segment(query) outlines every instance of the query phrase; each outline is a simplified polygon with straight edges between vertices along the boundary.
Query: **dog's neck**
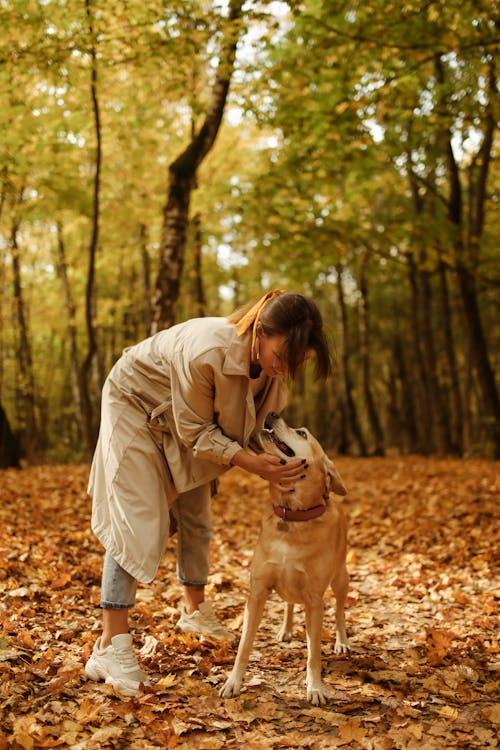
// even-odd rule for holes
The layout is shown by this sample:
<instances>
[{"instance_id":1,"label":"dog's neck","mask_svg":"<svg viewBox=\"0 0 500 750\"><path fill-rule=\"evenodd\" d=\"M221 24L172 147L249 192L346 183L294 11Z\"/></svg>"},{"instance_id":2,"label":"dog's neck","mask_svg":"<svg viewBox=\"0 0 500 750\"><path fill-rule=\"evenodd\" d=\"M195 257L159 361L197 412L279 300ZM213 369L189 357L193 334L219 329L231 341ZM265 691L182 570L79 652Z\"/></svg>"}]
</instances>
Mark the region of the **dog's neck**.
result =
<instances>
[{"instance_id":1,"label":"dog's neck","mask_svg":"<svg viewBox=\"0 0 500 750\"><path fill-rule=\"evenodd\" d=\"M316 493L310 496L304 497L300 493L294 492L282 492L271 486L270 490L271 500L274 507L285 508L291 511L306 511L312 508L316 508L320 506L326 506L329 495L325 488L323 493L319 495Z\"/></svg>"},{"instance_id":2,"label":"dog's neck","mask_svg":"<svg viewBox=\"0 0 500 750\"><path fill-rule=\"evenodd\" d=\"M312 520L321 516L326 511L326 504L323 503L318 505L312 506L306 509L300 509L292 510L291 508L280 505L273 505L273 511L282 521L301 522Z\"/></svg>"}]
</instances>

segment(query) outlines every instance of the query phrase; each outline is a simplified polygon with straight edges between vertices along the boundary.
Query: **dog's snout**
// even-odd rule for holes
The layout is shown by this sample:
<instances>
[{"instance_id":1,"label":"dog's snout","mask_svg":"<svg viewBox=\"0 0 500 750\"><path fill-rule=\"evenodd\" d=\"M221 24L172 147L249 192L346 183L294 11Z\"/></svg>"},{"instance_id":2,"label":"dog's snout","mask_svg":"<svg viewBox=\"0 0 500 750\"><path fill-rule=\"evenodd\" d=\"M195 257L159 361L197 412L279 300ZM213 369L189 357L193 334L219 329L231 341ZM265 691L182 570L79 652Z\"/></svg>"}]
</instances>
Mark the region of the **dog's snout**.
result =
<instances>
[{"instance_id":1,"label":"dog's snout","mask_svg":"<svg viewBox=\"0 0 500 750\"><path fill-rule=\"evenodd\" d=\"M280 418L278 414L274 412L269 412L271 413L268 413L265 419L264 427L267 429L272 429L273 423Z\"/></svg>"}]
</instances>

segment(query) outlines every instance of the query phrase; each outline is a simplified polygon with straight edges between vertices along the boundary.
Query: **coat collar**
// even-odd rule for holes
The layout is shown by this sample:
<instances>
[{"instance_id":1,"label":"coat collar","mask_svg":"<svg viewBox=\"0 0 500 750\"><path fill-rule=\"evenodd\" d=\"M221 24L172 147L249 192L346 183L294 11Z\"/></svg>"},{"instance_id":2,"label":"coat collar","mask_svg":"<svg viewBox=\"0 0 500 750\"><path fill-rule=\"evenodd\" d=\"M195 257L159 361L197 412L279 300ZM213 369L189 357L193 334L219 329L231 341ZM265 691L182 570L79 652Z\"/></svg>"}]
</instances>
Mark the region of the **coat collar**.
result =
<instances>
[{"instance_id":1,"label":"coat collar","mask_svg":"<svg viewBox=\"0 0 500 750\"><path fill-rule=\"evenodd\" d=\"M240 337L236 332L236 328L231 323L234 333L233 339L227 349L222 369L224 375L241 375L249 377L250 356L251 342L251 330Z\"/></svg>"}]
</instances>

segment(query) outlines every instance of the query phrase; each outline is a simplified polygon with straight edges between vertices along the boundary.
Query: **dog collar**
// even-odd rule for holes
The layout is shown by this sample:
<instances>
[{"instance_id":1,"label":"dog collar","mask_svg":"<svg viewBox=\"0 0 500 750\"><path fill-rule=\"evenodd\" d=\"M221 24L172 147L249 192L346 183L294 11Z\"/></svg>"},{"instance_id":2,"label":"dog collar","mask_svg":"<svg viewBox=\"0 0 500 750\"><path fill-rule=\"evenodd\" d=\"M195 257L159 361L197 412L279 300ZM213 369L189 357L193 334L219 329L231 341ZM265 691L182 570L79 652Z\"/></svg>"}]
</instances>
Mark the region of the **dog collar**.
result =
<instances>
[{"instance_id":1,"label":"dog collar","mask_svg":"<svg viewBox=\"0 0 500 750\"><path fill-rule=\"evenodd\" d=\"M322 515L326 509L326 505L322 504L305 509L293 510L285 506L277 505L273 505L274 513L281 519L285 521L299 522L314 519Z\"/></svg>"}]
</instances>

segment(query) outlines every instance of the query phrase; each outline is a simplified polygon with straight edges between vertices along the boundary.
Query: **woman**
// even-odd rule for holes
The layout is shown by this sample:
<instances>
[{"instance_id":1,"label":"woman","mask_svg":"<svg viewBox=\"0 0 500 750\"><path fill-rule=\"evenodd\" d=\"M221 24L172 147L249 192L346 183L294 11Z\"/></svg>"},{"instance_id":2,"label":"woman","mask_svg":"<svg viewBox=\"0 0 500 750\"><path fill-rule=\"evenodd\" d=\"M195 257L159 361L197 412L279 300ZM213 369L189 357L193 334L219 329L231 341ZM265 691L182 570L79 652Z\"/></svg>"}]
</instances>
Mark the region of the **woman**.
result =
<instances>
[{"instance_id":1,"label":"woman","mask_svg":"<svg viewBox=\"0 0 500 750\"><path fill-rule=\"evenodd\" d=\"M89 493L93 496L92 529L106 550L103 570L101 599L103 629L85 668L90 679L103 679L125 695L135 695L141 682L148 684L147 677L136 661L128 628L128 610L134 605L137 582L148 583L155 577L169 532L169 505L177 521L178 537L177 573L183 588L183 605L177 627L184 631L196 632L214 637L233 637L218 621L209 602L204 600L204 587L207 581L211 532L210 491L212 480L234 465L291 491L306 469L301 460L284 461L264 453L251 441L270 411L280 412L286 402L282 376L296 377L304 361L314 352L317 376L326 377L330 371L330 356L319 310L309 297L274 289L252 306L227 318L203 318L190 320L167 329L124 351L107 378L102 395L101 425L89 482Z\"/></svg>"}]
</instances>

